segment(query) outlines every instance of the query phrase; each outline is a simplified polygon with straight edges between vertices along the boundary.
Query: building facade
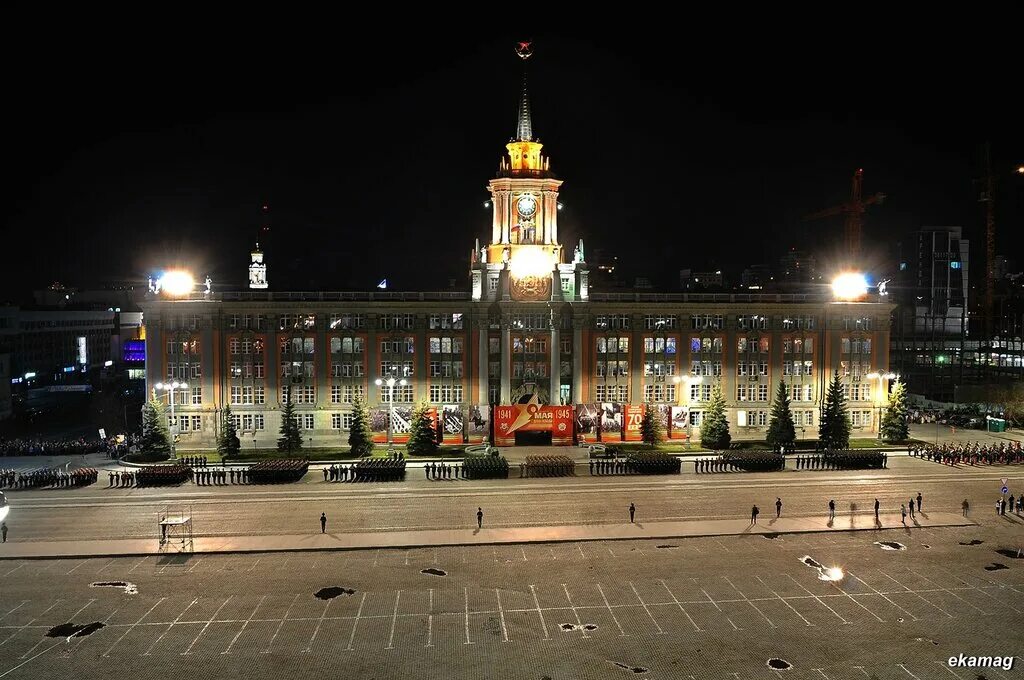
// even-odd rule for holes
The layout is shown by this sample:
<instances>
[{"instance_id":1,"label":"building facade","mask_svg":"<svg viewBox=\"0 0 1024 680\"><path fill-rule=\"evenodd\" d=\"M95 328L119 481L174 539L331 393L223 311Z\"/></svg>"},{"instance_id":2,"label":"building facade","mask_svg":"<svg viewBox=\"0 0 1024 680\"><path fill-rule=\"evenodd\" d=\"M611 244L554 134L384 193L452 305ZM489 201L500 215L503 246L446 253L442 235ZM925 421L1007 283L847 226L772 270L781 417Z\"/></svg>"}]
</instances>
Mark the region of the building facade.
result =
<instances>
[{"instance_id":1,"label":"building facade","mask_svg":"<svg viewBox=\"0 0 1024 680\"><path fill-rule=\"evenodd\" d=\"M473 247L467 292L279 292L264 288L269 274L261 257L260 289L170 297L153 294L144 303L147 393L158 383L176 382L174 420L181 449L212 447L227 405L238 423L243 446L272 447L279 433L281 408L289 399L295 404L300 426L312 446L344 446L355 399L369 402L375 432L390 418L399 433L410 406L423 400L436 407L448 441L477 441L487 435L495 407L524 404L556 406L560 414L572 413L578 430L588 430L584 418L606 418L602 440L626 437L623 416L642 404L659 407L676 437L695 436L715 385L726 395L734 438L764 438L773 393L782 379L791 395L799 434L816 437L821 400L833 371L840 371L847 387L854 432L875 432L888 384L868 375L887 372L891 305L879 301L839 302L810 295L613 293L592 289L583 240L564 249L558 234L558 195L561 185L532 130L528 95L524 85L516 134L489 185L493 212L489 243ZM406 381L390 388L375 381L391 377Z\"/></svg>"}]
</instances>

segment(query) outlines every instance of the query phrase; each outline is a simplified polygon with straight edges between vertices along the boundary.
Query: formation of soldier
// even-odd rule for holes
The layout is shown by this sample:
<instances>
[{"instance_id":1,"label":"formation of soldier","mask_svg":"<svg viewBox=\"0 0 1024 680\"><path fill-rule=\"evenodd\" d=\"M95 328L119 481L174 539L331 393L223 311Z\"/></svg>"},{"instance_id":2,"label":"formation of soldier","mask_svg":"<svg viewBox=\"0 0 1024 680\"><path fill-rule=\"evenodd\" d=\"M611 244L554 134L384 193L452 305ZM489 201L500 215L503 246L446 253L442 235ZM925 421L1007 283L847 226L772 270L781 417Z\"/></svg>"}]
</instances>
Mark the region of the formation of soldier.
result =
<instances>
[{"instance_id":1,"label":"formation of soldier","mask_svg":"<svg viewBox=\"0 0 1024 680\"><path fill-rule=\"evenodd\" d=\"M888 453L879 451L844 450L836 450L818 454L796 456L796 469L832 470L855 469L878 469L887 467Z\"/></svg>"},{"instance_id":2,"label":"formation of soldier","mask_svg":"<svg viewBox=\"0 0 1024 680\"><path fill-rule=\"evenodd\" d=\"M192 471L189 467L178 464L170 464L168 465L151 465L140 467L135 471L121 474L127 474L136 486L159 486L181 484L191 477Z\"/></svg>"},{"instance_id":3,"label":"formation of soldier","mask_svg":"<svg viewBox=\"0 0 1024 680\"><path fill-rule=\"evenodd\" d=\"M0 487L6 487L20 489L53 487L54 488L66 488L84 486L96 482L98 475L98 470L91 468L78 468L70 471L60 468L48 468L26 472L18 472L12 469L0 470Z\"/></svg>"},{"instance_id":4,"label":"formation of soldier","mask_svg":"<svg viewBox=\"0 0 1024 680\"><path fill-rule=\"evenodd\" d=\"M406 471L406 461L401 458L363 458L350 467L352 477L351 481L357 482L378 481L397 481L404 480Z\"/></svg>"},{"instance_id":5,"label":"formation of soldier","mask_svg":"<svg viewBox=\"0 0 1024 680\"><path fill-rule=\"evenodd\" d=\"M525 462L521 464L521 477L538 477L571 476L575 475L575 462L571 457L562 455L548 455L544 456L527 456Z\"/></svg>"},{"instance_id":6,"label":"formation of soldier","mask_svg":"<svg viewBox=\"0 0 1024 680\"><path fill-rule=\"evenodd\" d=\"M259 484L284 483L299 481L308 471L309 463L308 459L282 459L280 460L269 460L261 461L249 467L247 476L250 483Z\"/></svg>"},{"instance_id":7,"label":"formation of soldier","mask_svg":"<svg viewBox=\"0 0 1024 680\"><path fill-rule=\"evenodd\" d=\"M178 460L181 464L195 468L208 467L209 462L207 456L201 456L191 455L189 456L179 457Z\"/></svg>"},{"instance_id":8,"label":"formation of soldier","mask_svg":"<svg viewBox=\"0 0 1024 680\"><path fill-rule=\"evenodd\" d=\"M497 456L489 455L487 456L468 456L464 459L462 467L462 478L473 479L508 478L509 464L506 458L502 456Z\"/></svg>"},{"instance_id":9,"label":"formation of soldier","mask_svg":"<svg viewBox=\"0 0 1024 680\"><path fill-rule=\"evenodd\" d=\"M1016 464L1024 463L1024 449L1020 441L985 444L977 442L916 445L910 447L909 452L911 456L949 465L966 464L971 465Z\"/></svg>"},{"instance_id":10,"label":"formation of soldier","mask_svg":"<svg viewBox=\"0 0 1024 680\"><path fill-rule=\"evenodd\" d=\"M730 452L716 457L698 459L694 461L694 473L751 472L778 471L785 468L785 456L771 451L744 451L742 452Z\"/></svg>"},{"instance_id":11,"label":"formation of soldier","mask_svg":"<svg viewBox=\"0 0 1024 680\"><path fill-rule=\"evenodd\" d=\"M444 479L461 478L465 478L467 474L467 468L465 462L461 467L458 463L452 464L447 464L443 462L437 463L432 462L425 465L424 468L426 478L435 480Z\"/></svg>"},{"instance_id":12,"label":"formation of soldier","mask_svg":"<svg viewBox=\"0 0 1024 680\"><path fill-rule=\"evenodd\" d=\"M681 469L681 462L678 457L658 452L639 452L630 454L626 459L617 458L589 460L590 475L641 474L666 474L679 473Z\"/></svg>"}]
</instances>

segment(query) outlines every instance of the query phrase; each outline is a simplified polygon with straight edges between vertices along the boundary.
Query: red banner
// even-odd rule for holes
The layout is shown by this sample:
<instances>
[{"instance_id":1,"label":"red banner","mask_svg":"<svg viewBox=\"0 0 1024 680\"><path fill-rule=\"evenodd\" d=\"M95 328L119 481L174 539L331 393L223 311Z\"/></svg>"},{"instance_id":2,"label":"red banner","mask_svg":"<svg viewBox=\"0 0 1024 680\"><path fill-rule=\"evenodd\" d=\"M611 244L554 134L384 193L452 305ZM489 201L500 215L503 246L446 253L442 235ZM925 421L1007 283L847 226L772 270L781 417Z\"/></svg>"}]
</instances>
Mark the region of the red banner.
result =
<instances>
[{"instance_id":1,"label":"red banner","mask_svg":"<svg viewBox=\"0 0 1024 680\"><path fill-rule=\"evenodd\" d=\"M623 441L641 441L641 427L644 411L645 404L625 404L623 407Z\"/></svg>"},{"instance_id":2,"label":"red banner","mask_svg":"<svg viewBox=\"0 0 1024 680\"><path fill-rule=\"evenodd\" d=\"M501 446L515 445L515 432L546 431L551 432L552 445L572 445L572 430L573 410L571 406L542 406L534 400L529 403L494 407L495 425L495 444Z\"/></svg>"}]
</instances>

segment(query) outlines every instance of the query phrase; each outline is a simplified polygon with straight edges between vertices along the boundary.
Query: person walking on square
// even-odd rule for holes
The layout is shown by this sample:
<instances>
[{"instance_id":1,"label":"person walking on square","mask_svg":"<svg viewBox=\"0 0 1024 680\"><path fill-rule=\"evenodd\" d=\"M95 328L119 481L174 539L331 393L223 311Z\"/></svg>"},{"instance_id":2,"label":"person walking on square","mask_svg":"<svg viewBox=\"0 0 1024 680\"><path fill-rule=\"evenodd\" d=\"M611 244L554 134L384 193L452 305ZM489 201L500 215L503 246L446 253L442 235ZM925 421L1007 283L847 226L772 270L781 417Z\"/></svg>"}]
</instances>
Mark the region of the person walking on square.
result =
<instances>
[{"instance_id":1,"label":"person walking on square","mask_svg":"<svg viewBox=\"0 0 1024 680\"><path fill-rule=\"evenodd\" d=\"M917 508L917 512L921 513L922 501L922 495L919 491L916 497Z\"/></svg>"},{"instance_id":2,"label":"person walking on square","mask_svg":"<svg viewBox=\"0 0 1024 680\"><path fill-rule=\"evenodd\" d=\"M324 481L326 482L328 481L328 477L331 471L326 467L323 470Z\"/></svg>"},{"instance_id":3,"label":"person walking on square","mask_svg":"<svg viewBox=\"0 0 1024 680\"><path fill-rule=\"evenodd\" d=\"M834 521L835 515L835 503L834 499L830 499L828 506L829 510L829 519Z\"/></svg>"},{"instance_id":4,"label":"person walking on square","mask_svg":"<svg viewBox=\"0 0 1024 680\"><path fill-rule=\"evenodd\" d=\"M476 516L477 516L478 528L482 528L482 523L483 515L482 508L478 507L478 510Z\"/></svg>"},{"instance_id":5,"label":"person walking on square","mask_svg":"<svg viewBox=\"0 0 1024 680\"><path fill-rule=\"evenodd\" d=\"M909 513L912 520L915 516L914 507L914 500L912 497L909 501Z\"/></svg>"},{"instance_id":6,"label":"person walking on square","mask_svg":"<svg viewBox=\"0 0 1024 680\"><path fill-rule=\"evenodd\" d=\"M878 521L879 519L879 512L880 504L878 499L876 498L874 502L874 506L875 520Z\"/></svg>"},{"instance_id":7,"label":"person walking on square","mask_svg":"<svg viewBox=\"0 0 1024 680\"><path fill-rule=\"evenodd\" d=\"M757 518L759 511L758 507L754 504L751 511L751 523L752 525L756 524Z\"/></svg>"},{"instance_id":8,"label":"person walking on square","mask_svg":"<svg viewBox=\"0 0 1024 680\"><path fill-rule=\"evenodd\" d=\"M325 533L327 520L326 515L325 513L322 513L320 518L321 530L322 533Z\"/></svg>"},{"instance_id":9,"label":"person walking on square","mask_svg":"<svg viewBox=\"0 0 1024 680\"><path fill-rule=\"evenodd\" d=\"M5 522L0 525L0 534L2 534L2 542L5 543L7 542L8 528Z\"/></svg>"},{"instance_id":10,"label":"person walking on square","mask_svg":"<svg viewBox=\"0 0 1024 680\"><path fill-rule=\"evenodd\" d=\"M1000 515L1005 515L1006 503L1006 499L1002 498L1000 502Z\"/></svg>"},{"instance_id":11,"label":"person walking on square","mask_svg":"<svg viewBox=\"0 0 1024 680\"><path fill-rule=\"evenodd\" d=\"M634 503L631 502L629 507L630 523L634 523L634 518L636 509Z\"/></svg>"},{"instance_id":12,"label":"person walking on square","mask_svg":"<svg viewBox=\"0 0 1024 680\"><path fill-rule=\"evenodd\" d=\"M907 514L905 505L901 504L901 520L904 526L905 524L906 526L906 518Z\"/></svg>"},{"instance_id":13,"label":"person walking on square","mask_svg":"<svg viewBox=\"0 0 1024 680\"><path fill-rule=\"evenodd\" d=\"M969 504L968 499L965 498L962 503L962 515L967 518L969 509Z\"/></svg>"},{"instance_id":14,"label":"person walking on square","mask_svg":"<svg viewBox=\"0 0 1024 680\"><path fill-rule=\"evenodd\" d=\"M781 517L782 502L780 497L777 497L775 504L777 513L777 518Z\"/></svg>"}]
</instances>

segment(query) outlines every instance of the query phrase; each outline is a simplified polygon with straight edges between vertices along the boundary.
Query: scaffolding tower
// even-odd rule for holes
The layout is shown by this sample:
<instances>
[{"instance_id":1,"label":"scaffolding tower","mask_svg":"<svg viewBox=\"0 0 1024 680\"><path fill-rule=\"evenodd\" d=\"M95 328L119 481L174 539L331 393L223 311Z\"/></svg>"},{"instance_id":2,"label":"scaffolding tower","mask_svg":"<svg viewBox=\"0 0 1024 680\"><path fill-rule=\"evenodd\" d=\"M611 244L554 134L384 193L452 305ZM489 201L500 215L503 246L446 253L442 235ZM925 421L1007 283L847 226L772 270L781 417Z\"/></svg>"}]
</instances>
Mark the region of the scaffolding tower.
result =
<instances>
[{"instance_id":1,"label":"scaffolding tower","mask_svg":"<svg viewBox=\"0 0 1024 680\"><path fill-rule=\"evenodd\" d=\"M158 515L159 541L160 539L159 552L164 553L194 553L192 514L192 507L190 503L187 507L187 512L184 506L176 508L173 513L171 508L166 505Z\"/></svg>"}]
</instances>

